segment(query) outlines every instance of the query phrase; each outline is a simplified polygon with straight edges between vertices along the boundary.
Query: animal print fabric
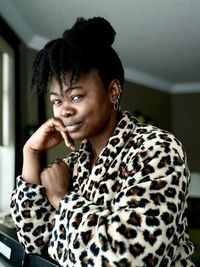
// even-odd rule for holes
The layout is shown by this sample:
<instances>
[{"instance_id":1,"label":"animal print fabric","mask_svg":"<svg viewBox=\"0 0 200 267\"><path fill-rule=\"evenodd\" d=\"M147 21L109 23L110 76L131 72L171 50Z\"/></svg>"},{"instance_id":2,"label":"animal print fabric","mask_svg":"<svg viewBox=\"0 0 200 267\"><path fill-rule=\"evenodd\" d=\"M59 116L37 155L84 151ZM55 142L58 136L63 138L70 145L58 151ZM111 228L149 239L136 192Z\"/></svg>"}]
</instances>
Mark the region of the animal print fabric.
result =
<instances>
[{"instance_id":1,"label":"animal print fabric","mask_svg":"<svg viewBox=\"0 0 200 267\"><path fill-rule=\"evenodd\" d=\"M73 190L60 201L59 209L55 211L45 196L44 188L40 185L29 184L24 181L22 177L18 177L16 188L12 194L11 209L12 216L16 225L19 240L25 247L27 253L41 253L48 251L49 255L63 267L117 266L136 267L150 266L169 267L193 267L190 257L193 252L193 244L189 241L186 214L188 191L190 177L186 161L186 157L181 144L172 134L152 126L139 123L128 112L124 112L116 129L101 153L95 165L92 169L90 164L91 148L87 140L83 141L78 151L70 154L67 158L63 159L73 172Z\"/></svg>"}]
</instances>

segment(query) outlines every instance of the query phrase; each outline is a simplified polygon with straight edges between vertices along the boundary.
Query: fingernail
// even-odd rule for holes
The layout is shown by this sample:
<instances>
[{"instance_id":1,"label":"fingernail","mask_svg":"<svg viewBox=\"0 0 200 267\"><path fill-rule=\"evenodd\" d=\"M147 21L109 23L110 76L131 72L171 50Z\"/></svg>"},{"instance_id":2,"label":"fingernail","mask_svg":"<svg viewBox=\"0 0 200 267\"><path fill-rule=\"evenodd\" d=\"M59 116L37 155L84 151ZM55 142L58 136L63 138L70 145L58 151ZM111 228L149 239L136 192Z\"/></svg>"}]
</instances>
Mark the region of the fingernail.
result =
<instances>
[{"instance_id":1,"label":"fingernail","mask_svg":"<svg viewBox=\"0 0 200 267\"><path fill-rule=\"evenodd\" d=\"M70 146L71 150L75 151L73 150L75 150L75 146L71 145Z\"/></svg>"}]
</instances>

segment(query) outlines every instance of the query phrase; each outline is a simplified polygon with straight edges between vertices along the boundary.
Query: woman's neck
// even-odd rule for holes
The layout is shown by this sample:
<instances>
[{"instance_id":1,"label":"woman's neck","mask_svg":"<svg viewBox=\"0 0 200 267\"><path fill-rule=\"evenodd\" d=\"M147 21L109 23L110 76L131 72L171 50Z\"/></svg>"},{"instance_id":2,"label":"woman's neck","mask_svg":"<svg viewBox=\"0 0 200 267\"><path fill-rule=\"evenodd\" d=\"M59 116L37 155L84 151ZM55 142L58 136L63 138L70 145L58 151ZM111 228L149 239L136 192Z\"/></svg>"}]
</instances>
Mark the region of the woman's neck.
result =
<instances>
[{"instance_id":1,"label":"woman's neck","mask_svg":"<svg viewBox=\"0 0 200 267\"><path fill-rule=\"evenodd\" d=\"M116 113L117 114L113 117L112 124L108 127L107 131L103 131L105 132L100 134L99 135L89 139L89 141L92 147L93 155L93 159L96 161L99 156L101 152L104 148L106 145L109 139L112 135L114 131L115 130L119 120L120 120L120 116Z\"/></svg>"}]
</instances>

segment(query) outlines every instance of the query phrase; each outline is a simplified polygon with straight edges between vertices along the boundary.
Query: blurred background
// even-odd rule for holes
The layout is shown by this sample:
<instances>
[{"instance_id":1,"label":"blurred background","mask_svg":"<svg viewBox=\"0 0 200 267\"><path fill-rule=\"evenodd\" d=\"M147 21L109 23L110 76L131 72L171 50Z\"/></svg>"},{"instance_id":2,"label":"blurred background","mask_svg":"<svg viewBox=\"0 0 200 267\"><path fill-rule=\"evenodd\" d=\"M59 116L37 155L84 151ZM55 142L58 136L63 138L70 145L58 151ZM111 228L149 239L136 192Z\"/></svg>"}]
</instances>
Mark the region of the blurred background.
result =
<instances>
[{"instance_id":1,"label":"blurred background","mask_svg":"<svg viewBox=\"0 0 200 267\"><path fill-rule=\"evenodd\" d=\"M156 125L175 134L184 145L188 158L188 162L191 173L191 182L189 194L189 203L188 216L191 240L195 243L196 249L193 258L197 266L200 266L200 220L197 216L200 210L200 109L200 0L167 0L163 1L157 0L146 1L142 0L83 0L0 0L0 212L9 212L9 198L14 186L15 177L21 173L22 159L22 148L26 140L42 122L52 115L51 107L48 98L38 98L30 90L30 84L32 73L32 64L36 54L49 40L60 37L65 29L70 28L75 22L77 17L87 18L97 16L101 16L109 20L116 31L116 37L114 46L121 59L125 69L125 84L121 104L123 109L131 111L139 120ZM63 157L69 152L61 146L45 154L44 163L53 161L56 157Z\"/></svg>"}]
</instances>

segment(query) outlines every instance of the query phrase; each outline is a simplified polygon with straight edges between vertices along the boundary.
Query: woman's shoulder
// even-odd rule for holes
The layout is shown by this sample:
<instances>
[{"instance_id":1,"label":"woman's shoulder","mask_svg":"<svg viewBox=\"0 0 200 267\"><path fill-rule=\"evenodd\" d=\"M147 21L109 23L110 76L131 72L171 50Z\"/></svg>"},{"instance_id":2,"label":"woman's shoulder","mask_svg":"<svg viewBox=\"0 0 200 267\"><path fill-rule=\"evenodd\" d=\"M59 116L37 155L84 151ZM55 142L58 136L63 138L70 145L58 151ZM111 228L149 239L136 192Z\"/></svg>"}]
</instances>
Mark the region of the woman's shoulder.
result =
<instances>
[{"instance_id":1,"label":"woman's shoulder","mask_svg":"<svg viewBox=\"0 0 200 267\"><path fill-rule=\"evenodd\" d=\"M169 142L174 140L179 144L181 144L181 142L177 139L173 133L168 130L160 128L160 127L150 124L144 123L139 121L137 117L133 116L129 111L124 111L123 114L122 121L121 119L120 125L124 126L123 122L126 122L126 124L130 125L132 129L133 137L138 139L140 138L144 138L148 140L154 140L158 139Z\"/></svg>"},{"instance_id":2,"label":"woman's shoulder","mask_svg":"<svg viewBox=\"0 0 200 267\"><path fill-rule=\"evenodd\" d=\"M134 132L138 134L136 135L147 136L145 137L149 139L153 139L155 138L170 142L171 141L175 139L178 143L181 143L173 133L169 131L158 127L150 124L140 123L142 122L138 122L137 121L135 130Z\"/></svg>"},{"instance_id":3,"label":"woman's shoulder","mask_svg":"<svg viewBox=\"0 0 200 267\"><path fill-rule=\"evenodd\" d=\"M182 143L174 134L167 130L158 127L153 125L137 122L135 128L133 132L132 140L143 145L143 147L150 147L156 149L156 147L165 148L169 150L170 151L171 149L175 150L180 153L182 153L184 149Z\"/></svg>"}]
</instances>

